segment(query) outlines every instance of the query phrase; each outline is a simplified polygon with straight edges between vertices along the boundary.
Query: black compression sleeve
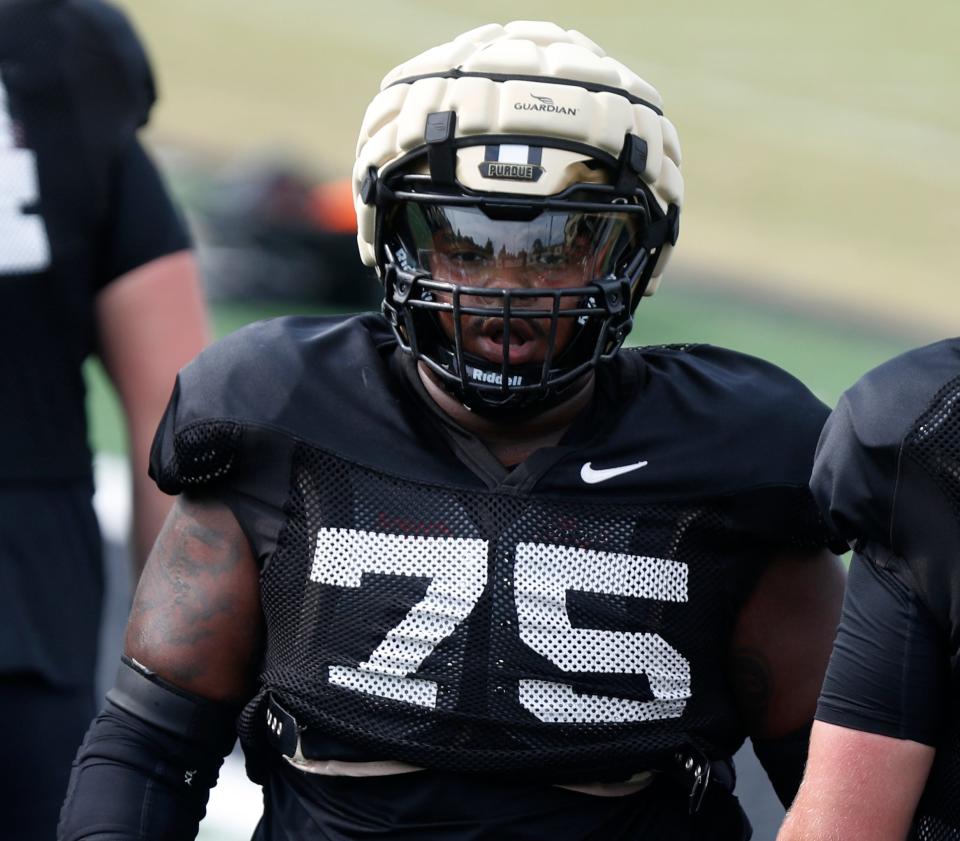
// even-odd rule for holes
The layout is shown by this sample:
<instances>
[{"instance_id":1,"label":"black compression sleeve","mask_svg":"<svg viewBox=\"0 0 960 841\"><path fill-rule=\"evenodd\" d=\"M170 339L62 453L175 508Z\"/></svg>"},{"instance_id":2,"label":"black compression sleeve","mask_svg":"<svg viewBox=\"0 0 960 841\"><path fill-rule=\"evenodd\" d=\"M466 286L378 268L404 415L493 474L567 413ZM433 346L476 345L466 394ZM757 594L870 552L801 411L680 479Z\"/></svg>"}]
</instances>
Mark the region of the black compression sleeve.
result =
<instances>
[{"instance_id":1,"label":"black compression sleeve","mask_svg":"<svg viewBox=\"0 0 960 841\"><path fill-rule=\"evenodd\" d=\"M752 739L755 754L766 772L780 801L785 809L789 808L799 788L805 767L808 752L810 729L809 725L785 736L775 739Z\"/></svg>"},{"instance_id":2,"label":"black compression sleeve","mask_svg":"<svg viewBox=\"0 0 960 841\"><path fill-rule=\"evenodd\" d=\"M933 745L937 743L945 713L944 702L949 696L949 660L942 634L929 612L917 596L908 575L897 568L895 559L886 567L859 555L855 555L851 564L840 625L817 710L816 719L844 727Z\"/></svg>"},{"instance_id":3,"label":"black compression sleeve","mask_svg":"<svg viewBox=\"0 0 960 841\"><path fill-rule=\"evenodd\" d=\"M215 784L222 761L235 740L198 734L194 729L197 718L213 721L212 703L196 698L201 714L182 706L190 701L189 696L168 689L141 673L141 679L153 685L139 694L147 701L140 710L154 721L148 721L115 704L109 696L103 710L91 726L75 760L58 829L58 841L127 841L133 837L145 841L178 841L195 838L205 810L210 788ZM150 715L149 706L164 707L170 694L174 696L168 709L160 715ZM187 734L172 732L178 728L178 715L186 713ZM222 716L233 718L233 708L222 706Z\"/></svg>"}]
</instances>

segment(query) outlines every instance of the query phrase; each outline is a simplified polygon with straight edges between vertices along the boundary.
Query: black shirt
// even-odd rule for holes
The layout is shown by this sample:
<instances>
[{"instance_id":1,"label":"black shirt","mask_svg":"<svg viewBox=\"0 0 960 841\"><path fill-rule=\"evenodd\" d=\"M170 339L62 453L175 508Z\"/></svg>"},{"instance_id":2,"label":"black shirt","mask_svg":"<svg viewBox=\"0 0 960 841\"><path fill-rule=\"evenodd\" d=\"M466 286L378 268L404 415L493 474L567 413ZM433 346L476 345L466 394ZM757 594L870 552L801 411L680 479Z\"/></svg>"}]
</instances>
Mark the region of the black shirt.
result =
<instances>
[{"instance_id":1,"label":"black shirt","mask_svg":"<svg viewBox=\"0 0 960 841\"><path fill-rule=\"evenodd\" d=\"M960 339L949 339L906 353L870 372L844 394L824 428L810 486L832 524L857 550L845 600L843 617L817 717L850 728L932 744L938 750L914 823L914 838L960 839L960 683L960 399Z\"/></svg>"},{"instance_id":2,"label":"black shirt","mask_svg":"<svg viewBox=\"0 0 960 841\"><path fill-rule=\"evenodd\" d=\"M0 671L38 672L57 684L78 684L91 682L102 585L97 528L91 505L91 458L87 440L82 363L96 347L95 298L106 285L141 265L188 246L187 237L154 167L136 139L136 130L146 121L153 99L153 84L146 56L124 16L100 0L10 0L0 4L0 183L5 196L0 203L0 375L4 409L0 414L0 614L4 617L0 643Z\"/></svg>"},{"instance_id":3,"label":"black shirt","mask_svg":"<svg viewBox=\"0 0 960 841\"><path fill-rule=\"evenodd\" d=\"M18 2L0 5L0 180L14 188L14 203L0 202L0 378L5 394L5 411L0 414L0 483L87 478L90 472L81 364L95 348L94 299L104 286L134 268L187 246L187 238L154 168L137 141L135 130L145 120L154 96L149 67L131 29L119 12L95 0L64 0L60 2Z\"/></svg>"},{"instance_id":4,"label":"black shirt","mask_svg":"<svg viewBox=\"0 0 960 841\"><path fill-rule=\"evenodd\" d=\"M396 341L382 317L280 319L247 327L209 349L182 371L154 445L150 471L163 489L213 495L231 505L262 566L261 601L267 629L259 692L241 716L241 735L251 756L264 756L265 710L270 697L296 716L306 757L355 761L391 759L432 769L381 784L421 795L465 775L480 775L504 796L510 785L532 781L555 824L580 796L546 789L548 784L621 780L650 768L681 745L694 744L713 757L730 756L746 735L724 670L736 616L766 560L787 546L822 547L829 539L805 485L825 408L791 376L760 360L707 346L626 351L599 371L595 405L556 447L543 447L511 471L492 469L463 431L451 430L396 371ZM268 762L253 769L269 781L268 814L273 839L307 825L315 838L363 837L362 822L332 823L357 797L383 795L377 782L316 780ZM658 819L657 799L601 805L577 838L598 837L609 817L609 832L648 829ZM464 783L465 808L458 816L436 809L423 837L444 838L442 820L464 821L460 837L497 837ZM393 818L412 832L425 813L399 803ZM682 828L652 837L681 838L690 827L682 804Z\"/></svg>"}]
</instances>

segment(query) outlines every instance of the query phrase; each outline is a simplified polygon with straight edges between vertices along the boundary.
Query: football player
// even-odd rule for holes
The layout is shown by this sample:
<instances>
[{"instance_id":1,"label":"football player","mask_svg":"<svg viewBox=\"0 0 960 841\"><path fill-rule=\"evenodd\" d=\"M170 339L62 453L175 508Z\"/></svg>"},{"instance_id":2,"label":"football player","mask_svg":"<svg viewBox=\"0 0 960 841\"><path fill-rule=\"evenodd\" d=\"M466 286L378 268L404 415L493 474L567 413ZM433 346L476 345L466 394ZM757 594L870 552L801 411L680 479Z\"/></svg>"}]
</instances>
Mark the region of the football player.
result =
<instances>
[{"instance_id":1,"label":"football player","mask_svg":"<svg viewBox=\"0 0 960 841\"><path fill-rule=\"evenodd\" d=\"M842 576L806 482L826 409L799 382L764 361L704 345L621 350L641 298L654 292L676 241L683 194L679 143L656 90L581 34L543 21L478 27L388 73L362 124L353 179L361 255L380 272L385 294L382 316L281 319L248 327L206 352L182 372L154 444L151 469L161 488L181 495L151 556L132 611L118 682L78 756L60 837L93 839L97 826L167 838L192 838L220 762L239 730L251 775L266 791L257 839L589 839L747 839L750 829L734 797L731 755L749 734L785 803L799 784L809 726L839 611Z\"/></svg>"},{"instance_id":2,"label":"football player","mask_svg":"<svg viewBox=\"0 0 960 841\"><path fill-rule=\"evenodd\" d=\"M953 338L905 354L867 374L844 395L824 429L811 485L825 512L855 550L841 624L814 723L809 766L797 801L779 838L820 841L929 839L933 841L960 840L960 725L957 669L960 643L960 339Z\"/></svg>"},{"instance_id":3,"label":"football player","mask_svg":"<svg viewBox=\"0 0 960 841\"><path fill-rule=\"evenodd\" d=\"M93 688L103 581L100 535L92 504L92 473L84 404L83 359L97 352L121 398L129 435L134 479L135 554L142 566L171 504L145 477L151 439L178 369L203 347L205 332L197 273L185 231L136 132L147 119L154 97L150 68L140 44L123 15L98 0L0 1L0 377L4 397L0 423L0 786L1 837L15 841L53 838L68 778L70 761L97 709Z\"/></svg>"}]
</instances>

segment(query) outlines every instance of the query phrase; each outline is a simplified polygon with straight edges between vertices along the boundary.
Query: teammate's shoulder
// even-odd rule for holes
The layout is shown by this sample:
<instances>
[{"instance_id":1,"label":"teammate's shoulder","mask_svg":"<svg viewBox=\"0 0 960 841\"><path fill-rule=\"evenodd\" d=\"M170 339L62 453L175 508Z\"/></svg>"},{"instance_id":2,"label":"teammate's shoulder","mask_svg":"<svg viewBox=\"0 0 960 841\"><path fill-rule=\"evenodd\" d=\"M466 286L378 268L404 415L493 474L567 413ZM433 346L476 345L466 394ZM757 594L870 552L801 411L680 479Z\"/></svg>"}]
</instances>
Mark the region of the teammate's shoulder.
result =
<instances>
[{"instance_id":1,"label":"teammate's shoulder","mask_svg":"<svg viewBox=\"0 0 960 841\"><path fill-rule=\"evenodd\" d=\"M943 388L960 377L960 339L948 339L903 353L870 370L842 394L826 425L817 458L818 470L853 476L855 464L887 462L885 469L891 476L904 439Z\"/></svg>"},{"instance_id":2,"label":"teammate's shoulder","mask_svg":"<svg viewBox=\"0 0 960 841\"><path fill-rule=\"evenodd\" d=\"M115 86L113 106L128 120L132 129L138 128L146 123L156 98L154 79L150 62L142 42L126 14L117 7L103 0L62 0L60 16L68 45L85 52L85 60L95 55L105 59L100 66L103 70L98 83Z\"/></svg>"},{"instance_id":3,"label":"teammate's shoulder","mask_svg":"<svg viewBox=\"0 0 960 841\"><path fill-rule=\"evenodd\" d=\"M939 391L960 376L960 338L951 338L908 351L885 362L865 374L842 395L834 415L845 415L846 426L856 430L858 442L869 445L899 444L903 436L934 399Z\"/></svg>"},{"instance_id":4,"label":"teammate's shoulder","mask_svg":"<svg viewBox=\"0 0 960 841\"><path fill-rule=\"evenodd\" d=\"M960 364L960 337L951 337L908 350L880 364L863 376L862 381L878 379L897 380L906 377L918 377L929 385L939 380L944 380L957 375Z\"/></svg>"},{"instance_id":5,"label":"teammate's shoulder","mask_svg":"<svg viewBox=\"0 0 960 841\"><path fill-rule=\"evenodd\" d=\"M960 379L960 340L949 339L903 353L869 371L844 393L827 421L819 444L810 487L837 530L849 539L863 538L885 543L891 539L892 520L898 488L903 482L902 463L905 441L937 401L942 391Z\"/></svg>"}]
</instances>

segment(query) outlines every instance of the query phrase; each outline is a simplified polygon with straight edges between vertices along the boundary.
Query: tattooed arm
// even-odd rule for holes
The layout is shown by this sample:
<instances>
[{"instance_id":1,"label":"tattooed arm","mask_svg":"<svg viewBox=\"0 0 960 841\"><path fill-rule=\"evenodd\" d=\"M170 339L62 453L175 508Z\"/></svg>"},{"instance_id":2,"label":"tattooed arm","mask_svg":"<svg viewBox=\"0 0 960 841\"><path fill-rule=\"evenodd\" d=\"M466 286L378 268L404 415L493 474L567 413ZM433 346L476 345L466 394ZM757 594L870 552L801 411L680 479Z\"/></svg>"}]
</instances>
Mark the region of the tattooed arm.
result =
<instances>
[{"instance_id":1,"label":"tattooed arm","mask_svg":"<svg viewBox=\"0 0 960 841\"><path fill-rule=\"evenodd\" d=\"M799 786L805 764L809 732L839 618L845 575L838 559L826 551L816 555L781 556L768 565L739 616L731 652L730 671L741 712L757 754L785 808L789 806Z\"/></svg>"},{"instance_id":2,"label":"tattooed arm","mask_svg":"<svg viewBox=\"0 0 960 841\"><path fill-rule=\"evenodd\" d=\"M180 496L167 519L148 560L137 589L127 629L125 653L180 689L217 701L241 701L250 696L262 630L257 564L248 543L231 511L220 503Z\"/></svg>"},{"instance_id":3,"label":"tattooed arm","mask_svg":"<svg viewBox=\"0 0 960 841\"><path fill-rule=\"evenodd\" d=\"M58 831L60 841L115 841L122 838L169 841L194 838L222 760L235 741L234 720L240 704L251 694L262 630L256 562L245 537L230 510L218 503L180 496L167 519L141 577L127 631L125 662L100 714L92 724L75 761Z\"/></svg>"}]
</instances>

